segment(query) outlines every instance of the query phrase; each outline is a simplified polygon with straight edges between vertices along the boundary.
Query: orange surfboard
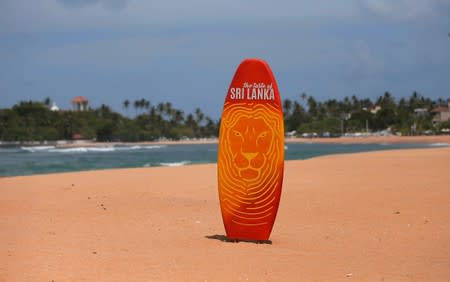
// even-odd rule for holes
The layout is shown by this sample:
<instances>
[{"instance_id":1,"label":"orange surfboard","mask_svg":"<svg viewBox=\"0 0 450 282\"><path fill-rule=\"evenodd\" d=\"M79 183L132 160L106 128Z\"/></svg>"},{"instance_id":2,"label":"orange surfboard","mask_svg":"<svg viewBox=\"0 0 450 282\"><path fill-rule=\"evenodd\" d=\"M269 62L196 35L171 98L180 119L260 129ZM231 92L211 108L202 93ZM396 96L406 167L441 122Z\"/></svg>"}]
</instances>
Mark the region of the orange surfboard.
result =
<instances>
[{"instance_id":1,"label":"orange surfboard","mask_svg":"<svg viewBox=\"0 0 450 282\"><path fill-rule=\"evenodd\" d=\"M218 186L221 211L226 232L228 239L257 240L268 240L274 224L277 213L281 195L284 165L284 132L282 106L278 88L273 74L269 66L265 61L258 59L246 59L238 67L227 93L221 120L218 154Z\"/></svg>"}]
</instances>

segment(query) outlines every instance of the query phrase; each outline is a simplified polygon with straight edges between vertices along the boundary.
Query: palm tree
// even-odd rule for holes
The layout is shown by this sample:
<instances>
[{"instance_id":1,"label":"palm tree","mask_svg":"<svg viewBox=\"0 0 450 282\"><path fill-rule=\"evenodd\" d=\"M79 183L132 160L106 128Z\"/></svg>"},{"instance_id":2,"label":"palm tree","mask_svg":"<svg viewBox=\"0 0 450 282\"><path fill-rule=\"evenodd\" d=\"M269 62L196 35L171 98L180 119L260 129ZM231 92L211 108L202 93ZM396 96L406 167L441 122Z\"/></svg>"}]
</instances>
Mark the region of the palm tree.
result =
<instances>
[{"instance_id":1,"label":"palm tree","mask_svg":"<svg viewBox=\"0 0 450 282\"><path fill-rule=\"evenodd\" d=\"M192 113L189 113L186 118L186 120L185 124L190 127L193 127L195 123L194 117Z\"/></svg>"},{"instance_id":2,"label":"palm tree","mask_svg":"<svg viewBox=\"0 0 450 282\"><path fill-rule=\"evenodd\" d=\"M344 105L344 111L346 112L350 112L351 110L352 105L351 107L351 105L350 98L347 96L344 97L344 102L343 107Z\"/></svg>"},{"instance_id":3,"label":"palm tree","mask_svg":"<svg viewBox=\"0 0 450 282\"><path fill-rule=\"evenodd\" d=\"M171 118L171 123L175 126L177 126L183 123L184 119L184 115L183 111L179 110L175 110Z\"/></svg>"},{"instance_id":4,"label":"palm tree","mask_svg":"<svg viewBox=\"0 0 450 282\"><path fill-rule=\"evenodd\" d=\"M44 101L44 104L48 107L50 107L51 101L52 100L48 97L46 97Z\"/></svg>"},{"instance_id":5,"label":"palm tree","mask_svg":"<svg viewBox=\"0 0 450 282\"><path fill-rule=\"evenodd\" d=\"M386 108L387 107L391 108L395 108L395 101L391 93L387 91L386 91L383 96L382 99L382 108Z\"/></svg>"},{"instance_id":6,"label":"palm tree","mask_svg":"<svg viewBox=\"0 0 450 282\"><path fill-rule=\"evenodd\" d=\"M201 122L202 123L204 119L204 115L199 107L195 109L196 123L199 125L197 126L201 126Z\"/></svg>"},{"instance_id":7,"label":"palm tree","mask_svg":"<svg viewBox=\"0 0 450 282\"><path fill-rule=\"evenodd\" d=\"M140 106L140 102L139 100L135 100L133 104L134 108L135 108L136 116L138 115L138 110Z\"/></svg>"},{"instance_id":8,"label":"palm tree","mask_svg":"<svg viewBox=\"0 0 450 282\"><path fill-rule=\"evenodd\" d=\"M147 99L141 98L139 102L139 107L141 110L141 114L142 112L142 110L145 108L146 100Z\"/></svg>"},{"instance_id":9,"label":"palm tree","mask_svg":"<svg viewBox=\"0 0 450 282\"><path fill-rule=\"evenodd\" d=\"M300 98L302 99L303 103L307 98L308 97L306 93L304 92L303 91L300 95Z\"/></svg>"},{"instance_id":10,"label":"palm tree","mask_svg":"<svg viewBox=\"0 0 450 282\"><path fill-rule=\"evenodd\" d=\"M289 116L292 108L292 101L289 99L285 99L283 103L283 106L284 116L287 117Z\"/></svg>"},{"instance_id":11,"label":"palm tree","mask_svg":"<svg viewBox=\"0 0 450 282\"><path fill-rule=\"evenodd\" d=\"M318 113L317 104L316 100L311 96L309 96L307 101L308 105L308 112L312 117L316 117L317 113Z\"/></svg>"},{"instance_id":12,"label":"palm tree","mask_svg":"<svg viewBox=\"0 0 450 282\"><path fill-rule=\"evenodd\" d=\"M128 117L128 110L130 103L130 102L128 99L123 102L123 106L125 109Z\"/></svg>"},{"instance_id":13,"label":"palm tree","mask_svg":"<svg viewBox=\"0 0 450 282\"><path fill-rule=\"evenodd\" d=\"M373 102L368 98L366 98L362 100L361 99L361 103L362 107L366 108L368 110L373 107Z\"/></svg>"},{"instance_id":14,"label":"palm tree","mask_svg":"<svg viewBox=\"0 0 450 282\"><path fill-rule=\"evenodd\" d=\"M164 112L165 106L164 108L164 103L160 103L162 102L158 103L157 108L156 108L158 113L161 114Z\"/></svg>"},{"instance_id":15,"label":"palm tree","mask_svg":"<svg viewBox=\"0 0 450 282\"><path fill-rule=\"evenodd\" d=\"M338 116L341 111L339 107L339 104L337 100L335 99L330 99L325 102L324 105L326 107L328 116Z\"/></svg>"},{"instance_id":16,"label":"palm tree","mask_svg":"<svg viewBox=\"0 0 450 282\"><path fill-rule=\"evenodd\" d=\"M356 95L352 95L351 97L353 110L355 111L360 110L361 106L361 104L359 100Z\"/></svg>"},{"instance_id":17,"label":"palm tree","mask_svg":"<svg viewBox=\"0 0 450 282\"><path fill-rule=\"evenodd\" d=\"M206 133L208 137L216 136L216 127L214 122L210 117L206 117Z\"/></svg>"},{"instance_id":18,"label":"palm tree","mask_svg":"<svg viewBox=\"0 0 450 282\"><path fill-rule=\"evenodd\" d=\"M167 118L170 119L171 119L172 115L174 114L174 110L171 103L170 102L166 102L164 105L164 112Z\"/></svg>"}]
</instances>

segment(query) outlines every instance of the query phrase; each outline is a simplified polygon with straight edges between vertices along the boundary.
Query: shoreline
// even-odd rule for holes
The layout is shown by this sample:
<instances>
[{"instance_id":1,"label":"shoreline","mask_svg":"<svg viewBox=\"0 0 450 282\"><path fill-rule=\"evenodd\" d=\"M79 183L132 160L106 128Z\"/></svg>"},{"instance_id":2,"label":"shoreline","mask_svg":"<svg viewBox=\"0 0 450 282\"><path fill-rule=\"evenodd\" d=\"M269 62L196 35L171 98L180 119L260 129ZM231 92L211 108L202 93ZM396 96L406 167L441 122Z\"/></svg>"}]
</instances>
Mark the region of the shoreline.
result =
<instances>
[{"instance_id":1,"label":"shoreline","mask_svg":"<svg viewBox=\"0 0 450 282\"><path fill-rule=\"evenodd\" d=\"M450 135L442 135L438 136L379 136L357 137L320 138L285 138L285 143L308 143L331 144L387 144L418 143L422 144L445 143L450 144ZM98 147L123 146L148 145L184 145L207 144L218 144L218 138L209 138L211 139L187 140L182 140L174 141L170 140L160 141L132 142L89 142L91 141L75 144L67 144L56 146L61 148L80 147L87 146Z\"/></svg>"},{"instance_id":2,"label":"shoreline","mask_svg":"<svg viewBox=\"0 0 450 282\"><path fill-rule=\"evenodd\" d=\"M285 144L294 143L301 143L334 144L411 144L415 143L422 144L430 144L445 143L450 144L450 135L438 135L434 136L372 136L350 137L325 138L319 137L313 138L285 137ZM204 139L181 140L175 141L171 140L157 141L131 142L98 142L85 140L75 141L56 141L36 143L25 143L21 144L17 142L11 143L5 143L0 144L1 147L39 146L54 146L58 148L97 147L131 146L146 145L183 145L206 144L218 144L218 138L206 138Z\"/></svg>"},{"instance_id":3,"label":"shoreline","mask_svg":"<svg viewBox=\"0 0 450 282\"><path fill-rule=\"evenodd\" d=\"M9 281L84 281L144 281L149 280L168 281L187 280L210 281L267 280L297 281L299 276L306 281L347 281L351 279L362 281L448 281L450 277L450 228L448 199L450 176L447 171L450 166L450 148L433 148L368 152L353 154L328 155L306 160L286 161L282 197L276 222L270 239L273 244L231 243L219 241L225 233L220 213L216 179L216 164L209 164L179 167L163 167L75 172L0 179L0 241L0 261L0 280Z\"/></svg>"},{"instance_id":4,"label":"shoreline","mask_svg":"<svg viewBox=\"0 0 450 282\"><path fill-rule=\"evenodd\" d=\"M445 143L450 144L450 135L439 135L435 136L377 136L349 137L327 138L286 138L285 141L287 143L309 143L332 144L411 144L415 143L424 144L430 144Z\"/></svg>"},{"instance_id":5,"label":"shoreline","mask_svg":"<svg viewBox=\"0 0 450 282\"><path fill-rule=\"evenodd\" d=\"M285 148L287 150L291 148L289 144L343 144L347 146L353 144L358 148L357 144L372 146L382 145L377 149L371 149L366 151L380 151L397 149L406 150L418 149L422 148L427 149L450 147L450 135L445 138L441 136L433 136L431 137L415 137L411 138L401 137L378 137L338 138L338 140L329 138L305 139L286 139ZM100 143L84 142L73 144L66 144L62 146L52 146L46 145L20 149L35 152L57 149L67 153L77 152L107 152L120 150L149 149L159 149L163 148L167 145L200 144L218 144L212 140L201 140L193 141L192 140L185 142L168 141L162 142L121 143ZM184 161L165 162L162 158L160 161L141 162L130 163L125 166L112 166L108 164L82 167L82 166L72 170L62 169L45 169L45 165L40 169L35 168L32 172L30 167L26 172L7 173L6 166L3 168L3 174L0 178L67 173L74 172L99 171L122 168L161 167L184 166L188 166L200 164L215 164L214 160L205 160L197 162ZM291 160L295 159L302 160L320 157L321 156L331 155L352 154L365 151L356 149L356 151L350 150L339 152L340 151L317 154L313 154L306 157L288 158ZM188 150L197 150L194 146ZM198 150L204 150L204 147L199 147ZM175 146L167 150L177 149ZM297 146L304 149L309 147ZM325 149L326 145L320 147ZM19 170L24 168L18 167ZM63 154L67 158L67 154Z\"/></svg>"},{"instance_id":6,"label":"shoreline","mask_svg":"<svg viewBox=\"0 0 450 282\"><path fill-rule=\"evenodd\" d=\"M29 175L15 175L7 176L9 175L0 176L0 180L2 178L33 177L57 175L85 173L110 172L126 170L157 169L165 169L200 166L217 165L217 162L207 162L205 163L192 163L176 166L167 166L161 165L153 166L123 167L103 168L71 171L65 171L44 173L40 173ZM417 148L411 148L393 149L385 150L387 149L368 151L340 153L334 153L315 156L304 159L294 159L284 160L285 165L289 163L300 162L331 157L331 158L336 157L347 156L370 153L385 152L389 154L389 152L422 150L431 150L450 149L450 146L435 146L437 147ZM373 143L345 143L321 142L316 142L322 144L372 144ZM159 143L157 144L142 143L138 143L142 145L175 145L180 143ZM294 141L289 143L300 143L311 144L311 142ZM182 144L211 144L209 143L181 143ZM422 142L422 144L434 144L434 142ZM391 143L394 144L404 144L402 143ZM117 145L125 145L121 143ZM94 145L93 148L98 147ZM126 145L131 145L127 143Z\"/></svg>"}]
</instances>

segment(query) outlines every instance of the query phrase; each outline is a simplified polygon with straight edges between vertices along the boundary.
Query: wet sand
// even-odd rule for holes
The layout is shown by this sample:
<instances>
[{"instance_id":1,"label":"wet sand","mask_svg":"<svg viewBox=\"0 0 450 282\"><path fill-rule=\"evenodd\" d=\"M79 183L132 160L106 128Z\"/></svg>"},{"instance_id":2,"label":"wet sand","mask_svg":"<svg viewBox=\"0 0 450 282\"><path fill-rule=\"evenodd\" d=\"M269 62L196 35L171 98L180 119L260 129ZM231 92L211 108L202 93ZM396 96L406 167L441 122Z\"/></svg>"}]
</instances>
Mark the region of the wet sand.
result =
<instances>
[{"instance_id":1,"label":"wet sand","mask_svg":"<svg viewBox=\"0 0 450 282\"><path fill-rule=\"evenodd\" d=\"M0 281L260 281L450 281L450 148L429 149L389 151L327 156L301 161L286 161L285 180L279 212L271 237L272 244L232 243L221 241L224 231L220 214L216 181L216 164L179 167L167 167L111 170L0 178Z\"/></svg>"}]
</instances>

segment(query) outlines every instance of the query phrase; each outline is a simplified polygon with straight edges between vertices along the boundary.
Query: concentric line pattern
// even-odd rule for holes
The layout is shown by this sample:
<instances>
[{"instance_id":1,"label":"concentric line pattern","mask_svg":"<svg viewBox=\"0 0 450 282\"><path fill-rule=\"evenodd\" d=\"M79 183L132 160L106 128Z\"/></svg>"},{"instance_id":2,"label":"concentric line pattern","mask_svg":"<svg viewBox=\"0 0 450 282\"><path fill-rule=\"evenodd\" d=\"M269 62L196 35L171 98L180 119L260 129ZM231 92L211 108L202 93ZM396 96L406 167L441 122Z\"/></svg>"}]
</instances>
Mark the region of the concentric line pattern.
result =
<instances>
[{"instance_id":1,"label":"concentric line pattern","mask_svg":"<svg viewBox=\"0 0 450 282\"><path fill-rule=\"evenodd\" d=\"M278 203L276 189L280 182L280 175L284 157L284 147L279 134L283 134L282 121L279 110L270 104L250 104L246 103L238 104L234 103L225 105L222 118L221 133L224 136L219 147L219 155L218 170L220 182L219 191L224 220L228 219L239 225L246 226L259 226L273 223ZM242 177L242 171L248 169L252 170L256 177ZM244 159L247 166L242 167L242 163L236 163L239 158ZM258 158L258 162L253 161L248 157L243 158L242 155Z\"/></svg>"}]
</instances>

